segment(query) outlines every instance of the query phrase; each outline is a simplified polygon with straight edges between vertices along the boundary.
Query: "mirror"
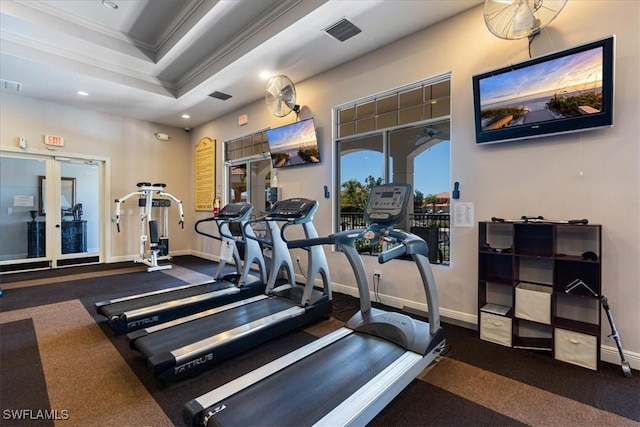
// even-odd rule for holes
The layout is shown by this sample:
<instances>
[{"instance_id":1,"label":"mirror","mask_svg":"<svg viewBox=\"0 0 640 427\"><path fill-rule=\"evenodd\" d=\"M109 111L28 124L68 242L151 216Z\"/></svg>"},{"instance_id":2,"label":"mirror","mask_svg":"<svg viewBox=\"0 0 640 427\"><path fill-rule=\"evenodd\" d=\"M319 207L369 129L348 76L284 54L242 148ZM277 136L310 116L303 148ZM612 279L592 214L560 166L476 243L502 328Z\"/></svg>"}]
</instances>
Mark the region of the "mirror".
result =
<instances>
[{"instance_id":1,"label":"mirror","mask_svg":"<svg viewBox=\"0 0 640 427\"><path fill-rule=\"evenodd\" d=\"M61 177L61 190L60 207L62 212L71 212L76 204L76 191L75 186L76 182L76 178L66 177ZM39 215L43 217L46 213L46 176L39 176L39 191L40 195L39 204Z\"/></svg>"}]
</instances>

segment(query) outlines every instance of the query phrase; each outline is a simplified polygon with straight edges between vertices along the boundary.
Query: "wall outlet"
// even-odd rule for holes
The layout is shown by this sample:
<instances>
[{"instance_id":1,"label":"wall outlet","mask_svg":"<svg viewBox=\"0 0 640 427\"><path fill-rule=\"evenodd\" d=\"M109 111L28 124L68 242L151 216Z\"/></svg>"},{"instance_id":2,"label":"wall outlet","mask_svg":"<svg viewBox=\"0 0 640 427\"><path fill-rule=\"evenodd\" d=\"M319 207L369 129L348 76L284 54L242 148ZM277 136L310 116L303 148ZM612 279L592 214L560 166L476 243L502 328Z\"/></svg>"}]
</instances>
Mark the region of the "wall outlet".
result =
<instances>
[{"instance_id":1,"label":"wall outlet","mask_svg":"<svg viewBox=\"0 0 640 427\"><path fill-rule=\"evenodd\" d=\"M383 271L375 269L373 273L375 278L381 279L382 275L382 272Z\"/></svg>"}]
</instances>

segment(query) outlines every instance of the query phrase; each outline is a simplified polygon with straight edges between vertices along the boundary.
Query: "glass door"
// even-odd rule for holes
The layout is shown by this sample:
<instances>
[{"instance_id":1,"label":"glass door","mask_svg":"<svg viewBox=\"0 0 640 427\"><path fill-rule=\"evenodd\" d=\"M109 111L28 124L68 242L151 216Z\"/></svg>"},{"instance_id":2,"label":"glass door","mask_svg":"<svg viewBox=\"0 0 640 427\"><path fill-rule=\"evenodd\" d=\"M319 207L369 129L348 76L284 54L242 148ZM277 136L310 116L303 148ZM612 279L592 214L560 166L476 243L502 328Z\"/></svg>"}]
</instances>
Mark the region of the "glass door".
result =
<instances>
[{"instance_id":1,"label":"glass door","mask_svg":"<svg viewBox=\"0 0 640 427\"><path fill-rule=\"evenodd\" d=\"M54 234L59 234L59 244L54 242L54 250L58 258L57 265L65 265L92 262L97 262L100 249L99 241L100 223L100 163L93 161L60 160L56 159L59 166L59 175L57 181L59 187L55 193L60 195L60 202L55 212L60 212L60 219L56 221Z\"/></svg>"},{"instance_id":2,"label":"glass door","mask_svg":"<svg viewBox=\"0 0 640 427\"><path fill-rule=\"evenodd\" d=\"M45 253L44 243L45 235L45 229L44 222L39 209L40 198L38 190L39 177L46 174L47 163L45 158L29 158L17 156L4 156L0 156L0 237L0 262L3 271L21 269L19 265L15 268L10 269L6 266L13 264L34 264L33 267L49 267L48 262L44 261ZM35 263L36 258L41 261Z\"/></svg>"},{"instance_id":3,"label":"glass door","mask_svg":"<svg viewBox=\"0 0 640 427\"><path fill-rule=\"evenodd\" d=\"M100 191L104 167L104 162L24 154L4 153L0 157L0 233L2 237L0 244L0 270L4 272L99 262L102 249L100 242L101 204Z\"/></svg>"}]
</instances>

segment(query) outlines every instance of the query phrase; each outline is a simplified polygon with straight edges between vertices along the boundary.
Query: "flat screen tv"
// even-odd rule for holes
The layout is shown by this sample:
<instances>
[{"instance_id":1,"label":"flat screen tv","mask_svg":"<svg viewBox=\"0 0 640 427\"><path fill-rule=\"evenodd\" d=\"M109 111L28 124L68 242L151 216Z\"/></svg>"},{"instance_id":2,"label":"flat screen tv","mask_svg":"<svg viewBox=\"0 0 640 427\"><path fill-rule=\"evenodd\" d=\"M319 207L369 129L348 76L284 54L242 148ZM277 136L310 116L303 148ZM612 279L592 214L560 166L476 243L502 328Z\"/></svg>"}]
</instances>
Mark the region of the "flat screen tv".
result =
<instances>
[{"instance_id":1,"label":"flat screen tv","mask_svg":"<svg viewBox=\"0 0 640 427\"><path fill-rule=\"evenodd\" d=\"M613 126L614 65L615 36L532 59L472 77L473 87L476 143L481 144L533 138L557 134L589 130Z\"/></svg>"},{"instance_id":2,"label":"flat screen tv","mask_svg":"<svg viewBox=\"0 0 640 427\"><path fill-rule=\"evenodd\" d=\"M315 126L313 118L303 120L287 125L276 128L268 129L266 132L273 168L278 168L318 163L320 162L320 158Z\"/></svg>"}]
</instances>

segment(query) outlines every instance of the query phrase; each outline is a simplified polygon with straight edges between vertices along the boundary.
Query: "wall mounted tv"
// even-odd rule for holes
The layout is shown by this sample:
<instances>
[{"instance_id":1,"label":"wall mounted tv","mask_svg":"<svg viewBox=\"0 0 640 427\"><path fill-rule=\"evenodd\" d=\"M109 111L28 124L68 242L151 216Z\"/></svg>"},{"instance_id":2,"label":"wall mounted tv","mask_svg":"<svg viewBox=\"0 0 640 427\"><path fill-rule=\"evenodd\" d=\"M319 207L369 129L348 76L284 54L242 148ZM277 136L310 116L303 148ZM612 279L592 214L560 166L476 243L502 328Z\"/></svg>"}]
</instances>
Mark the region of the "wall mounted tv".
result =
<instances>
[{"instance_id":1,"label":"wall mounted tv","mask_svg":"<svg viewBox=\"0 0 640 427\"><path fill-rule=\"evenodd\" d=\"M557 134L589 130L613 126L614 64L615 36L607 38L576 47L532 59L493 71L473 76L473 87L476 143L480 144L533 138Z\"/></svg>"},{"instance_id":2,"label":"wall mounted tv","mask_svg":"<svg viewBox=\"0 0 640 427\"><path fill-rule=\"evenodd\" d=\"M301 165L319 163L320 159L319 151L314 120L311 118L280 127L266 130L266 133L273 167L278 168Z\"/></svg>"}]
</instances>

